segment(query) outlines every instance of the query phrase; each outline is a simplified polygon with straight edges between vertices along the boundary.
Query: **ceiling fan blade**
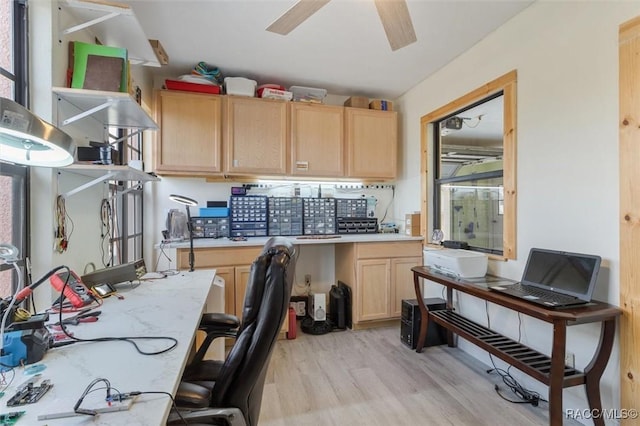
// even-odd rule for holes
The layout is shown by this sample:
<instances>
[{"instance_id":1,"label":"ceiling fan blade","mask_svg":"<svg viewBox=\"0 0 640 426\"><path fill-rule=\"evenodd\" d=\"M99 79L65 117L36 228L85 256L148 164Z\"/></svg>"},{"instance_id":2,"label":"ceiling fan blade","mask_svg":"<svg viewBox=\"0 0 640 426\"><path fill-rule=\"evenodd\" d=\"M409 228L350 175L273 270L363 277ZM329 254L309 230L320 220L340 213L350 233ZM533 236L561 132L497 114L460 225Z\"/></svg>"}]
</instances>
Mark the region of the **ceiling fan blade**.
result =
<instances>
[{"instance_id":1,"label":"ceiling fan blade","mask_svg":"<svg viewBox=\"0 0 640 426\"><path fill-rule=\"evenodd\" d=\"M410 44L417 41L415 31L411 19L407 5L405 0L374 0L379 15L392 50L393 51L397 50Z\"/></svg>"},{"instance_id":2,"label":"ceiling fan blade","mask_svg":"<svg viewBox=\"0 0 640 426\"><path fill-rule=\"evenodd\" d=\"M286 35L311 16L331 0L300 0L279 18L270 25L266 30L272 32L277 33L282 35Z\"/></svg>"}]
</instances>

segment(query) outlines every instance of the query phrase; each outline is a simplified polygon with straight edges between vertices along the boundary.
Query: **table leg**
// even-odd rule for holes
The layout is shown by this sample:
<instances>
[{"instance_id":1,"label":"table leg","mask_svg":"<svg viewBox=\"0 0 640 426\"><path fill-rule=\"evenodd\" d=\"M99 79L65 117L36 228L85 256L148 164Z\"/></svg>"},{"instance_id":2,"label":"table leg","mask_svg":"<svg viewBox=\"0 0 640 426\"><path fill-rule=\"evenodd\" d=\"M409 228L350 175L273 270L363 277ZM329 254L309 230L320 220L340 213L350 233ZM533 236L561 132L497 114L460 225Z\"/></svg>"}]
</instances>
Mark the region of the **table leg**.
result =
<instances>
[{"instance_id":1,"label":"table leg","mask_svg":"<svg viewBox=\"0 0 640 426\"><path fill-rule=\"evenodd\" d=\"M447 294L446 299L446 309L451 310L453 310L453 290L451 287L447 287L446 290ZM448 347L457 347L454 333L449 329L447 329L447 343Z\"/></svg>"},{"instance_id":2,"label":"table leg","mask_svg":"<svg viewBox=\"0 0 640 426\"><path fill-rule=\"evenodd\" d=\"M420 287L420 279L417 273L414 272L414 287L416 295L417 301L420 311L421 318L419 335L416 348L416 352L421 353L425 343L427 331L428 323L428 310L426 306L422 295L422 291Z\"/></svg>"},{"instance_id":3,"label":"table leg","mask_svg":"<svg viewBox=\"0 0 640 426\"><path fill-rule=\"evenodd\" d=\"M549 424L552 426L562 426L563 422L563 390L566 344L566 322L563 320L553 321L553 337L551 361L550 379L549 384Z\"/></svg>"},{"instance_id":4,"label":"table leg","mask_svg":"<svg viewBox=\"0 0 640 426\"><path fill-rule=\"evenodd\" d=\"M600 380L605 369L611 353L615 334L615 318L611 318L602 322L599 343L593 358L585 369L585 387L589 406L593 413L602 413L602 407L600 393ZM604 426L605 422L602 416L593 416L595 426Z\"/></svg>"}]
</instances>

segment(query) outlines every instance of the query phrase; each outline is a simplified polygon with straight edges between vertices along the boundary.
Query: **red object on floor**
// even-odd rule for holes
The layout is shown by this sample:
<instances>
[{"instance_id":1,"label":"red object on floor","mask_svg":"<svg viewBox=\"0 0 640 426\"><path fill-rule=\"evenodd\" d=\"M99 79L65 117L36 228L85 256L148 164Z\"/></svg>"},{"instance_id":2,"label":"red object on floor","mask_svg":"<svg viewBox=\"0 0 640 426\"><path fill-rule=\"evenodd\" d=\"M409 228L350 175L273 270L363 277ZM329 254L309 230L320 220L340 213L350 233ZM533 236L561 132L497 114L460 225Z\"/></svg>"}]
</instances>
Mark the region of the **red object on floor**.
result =
<instances>
[{"instance_id":1,"label":"red object on floor","mask_svg":"<svg viewBox=\"0 0 640 426\"><path fill-rule=\"evenodd\" d=\"M289 307L288 314L288 330L286 334L287 339L291 340L296 338L297 323L296 320L296 313L293 307Z\"/></svg>"}]
</instances>

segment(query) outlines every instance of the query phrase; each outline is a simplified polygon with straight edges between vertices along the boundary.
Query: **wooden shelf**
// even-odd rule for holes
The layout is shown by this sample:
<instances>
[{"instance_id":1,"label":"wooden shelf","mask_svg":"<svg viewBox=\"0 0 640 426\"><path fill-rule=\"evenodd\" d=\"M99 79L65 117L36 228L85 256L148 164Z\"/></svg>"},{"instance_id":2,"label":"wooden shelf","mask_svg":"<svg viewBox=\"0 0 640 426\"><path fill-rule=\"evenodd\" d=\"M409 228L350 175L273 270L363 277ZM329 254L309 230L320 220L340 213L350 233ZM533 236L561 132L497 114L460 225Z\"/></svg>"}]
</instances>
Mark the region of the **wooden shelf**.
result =
<instances>
[{"instance_id":1,"label":"wooden shelf","mask_svg":"<svg viewBox=\"0 0 640 426\"><path fill-rule=\"evenodd\" d=\"M543 383L548 385L550 381L551 367L551 358L514 340L508 338L470 320L450 310L429 311L430 319L484 349ZM569 366L565 366L563 380L566 386L574 386L585 382L585 374Z\"/></svg>"},{"instance_id":2,"label":"wooden shelf","mask_svg":"<svg viewBox=\"0 0 640 426\"><path fill-rule=\"evenodd\" d=\"M64 126L91 115L106 127L128 128L157 130L158 126L149 115L128 93L118 92L109 92L93 90L67 88L62 87L53 87L52 89L59 99L67 102L76 108L80 113L62 120L58 120L61 126Z\"/></svg>"},{"instance_id":3,"label":"wooden shelf","mask_svg":"<svg viewBox=\"0 0 640 426\"><path fill-rule=\"evenodd\" d=\"M89 29L104 45L122 47L127 48L128 58L132 64L160 67L160 63L148 39L130 6L121 3L105 2L98 0L61 0L59 6L66 10L78 21L77 25L62 30L63 36L84 29Z\"/></svg>"},{"instance_id":4,"label":"wooden shelf","mask_svg":"<svg viewBox=\"0 0 640 426\"><path fill-rule=\"evenodd\" d=\"M81 175L93 178L93 180L74 189L62 194L63 198L67 198L81 191L89 188L99 183L106 181L136 181L142 183L156 181L160 181L159 177L125 165L106 165L78 164L76 163L60 169L64 171Z\"/></svg>"}]
</instances>

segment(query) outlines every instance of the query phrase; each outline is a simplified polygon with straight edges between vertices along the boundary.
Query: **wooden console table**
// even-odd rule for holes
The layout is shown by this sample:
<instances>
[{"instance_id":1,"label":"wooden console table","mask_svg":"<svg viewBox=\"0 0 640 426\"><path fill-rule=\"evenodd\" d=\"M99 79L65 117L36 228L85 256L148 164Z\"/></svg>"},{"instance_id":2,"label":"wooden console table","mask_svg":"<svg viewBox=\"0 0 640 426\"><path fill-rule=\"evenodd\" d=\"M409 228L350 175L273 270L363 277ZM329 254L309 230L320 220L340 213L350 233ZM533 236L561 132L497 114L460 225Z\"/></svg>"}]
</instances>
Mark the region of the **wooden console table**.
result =
<instances>
[{"instance_id":1,"label":"wooden console table","mask_svg":"<svg viewBox=\"0 0 640 426\"><path fill-rule=\"evenodd\" d=\"M433 321L447 329L449 347L455 347L454 333L476 345L543 383L549 386L549 423L553 426L561 426L563 422L562 398L564 388L584 384L590 409L601 413L600 380L610 356L614 339L616 318L621 315L621 310L617 307L597 301L578 307L559 309L549 309L488 289L488 285L497 285L510 280L488 275L481 279L466 280L440 274L424 266L412 267L416 295L421 314L421 326L416 351L421 352L424 345L427 331L428 321ZM453 289L502 306L549 323L553 324L553 343L550 357L467 319L455 312L452 305ZM565 365L566 337L567 326L593 322L601 322L601 332L598 346L591 361L586 367L584 372ZM429 311L424 304L420 282L420 277L445 286L447 290L447 310ZM593 416L595 425L604 426L604 418Z\"/></svg>"}]
</instances>

